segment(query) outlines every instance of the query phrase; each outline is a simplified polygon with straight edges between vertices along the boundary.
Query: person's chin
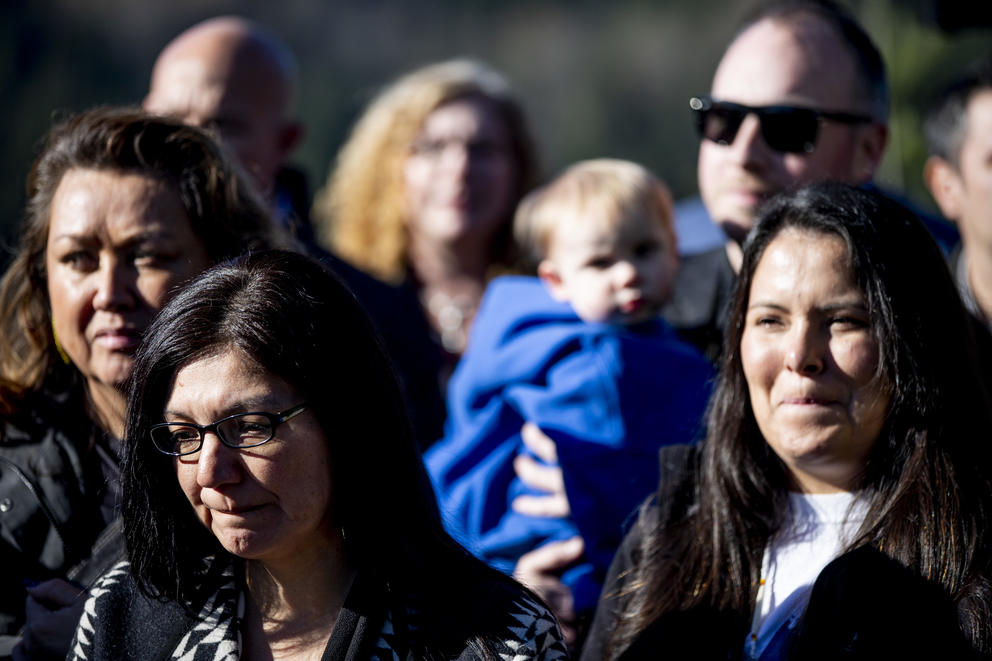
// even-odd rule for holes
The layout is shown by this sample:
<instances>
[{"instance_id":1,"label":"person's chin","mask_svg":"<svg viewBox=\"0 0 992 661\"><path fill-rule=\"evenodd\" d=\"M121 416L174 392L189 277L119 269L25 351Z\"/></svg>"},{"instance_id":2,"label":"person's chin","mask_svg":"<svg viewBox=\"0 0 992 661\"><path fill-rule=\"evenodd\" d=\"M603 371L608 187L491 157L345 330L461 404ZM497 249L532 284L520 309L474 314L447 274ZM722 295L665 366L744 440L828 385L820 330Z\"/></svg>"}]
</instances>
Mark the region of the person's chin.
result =
<instances>
[{"instance_id":1,"label":"person's chin","mask_svg":"<svg viewBox=\"0 0 992 661\"><path fill-rule=\"evenodd\" d=\"M271 543L270 536L263 530L259 530L247 525L235 525L230 522L221 522L214 520L211 527L213 533L223 548L232 554L247 560L258 559L264 556Z\"/></svg>"},{"instance_id":2,"label":"person's chin","mask_svg":"<svg viewBox=\"0 0 992 661\"><path fill-rule=\"evenodd\" d=\"M106 386L109 386L122 391L125 387L132 368L132 361L127 361L127 364L118 366L117 368L101 370L95 374L96 379L89 379L91 382L96 381Z\"/></svg>"},{"instance_id":3,"label":"person's chin","mask_svg":"<svg viewBox=\"0 0 992 661\"><path fill-rule=\"evenodd\" d=\"M717 223L725 235L730 239L739 243L742 243L753 226L755 218L755 209L749 209L737 208L733 213L725 214L722 220Z\"/></svg>"}]
</instances>

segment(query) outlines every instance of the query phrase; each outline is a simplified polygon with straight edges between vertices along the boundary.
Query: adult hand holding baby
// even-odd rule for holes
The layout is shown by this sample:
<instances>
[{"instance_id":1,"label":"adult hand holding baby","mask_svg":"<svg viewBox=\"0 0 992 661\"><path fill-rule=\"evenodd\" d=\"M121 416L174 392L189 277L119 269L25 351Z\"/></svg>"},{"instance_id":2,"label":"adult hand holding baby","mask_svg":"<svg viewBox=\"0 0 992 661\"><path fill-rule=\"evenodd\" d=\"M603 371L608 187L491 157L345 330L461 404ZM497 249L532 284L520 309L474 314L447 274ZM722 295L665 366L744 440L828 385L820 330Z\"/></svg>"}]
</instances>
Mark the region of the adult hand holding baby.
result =
<instances>
[{"instance_id":1,"label":"adult hand holding baby","mask_svg":"<svg viewBox=\"0 0 992 661\"><path fill-rule=\"evenodd\" d=\"M522 514L541 517L566 517L570 515L570 507L566 495L562 469L558 464L557 449L553 440L541 431L537 425L527 422L522 426L521 435L525 446L535 455L548 465L543 464L524 453L518 454L513 463L515 473L526 486L547 493L543 495L522 495L515 498L511 505L513 510Z\"/></svg>"},{"instance_id":2,"label":"adult hand holding baby","mask_svg":"<svg viewBox=\"0 0 992 661\"><path fill-rule=\"evenodd\" d=\"M514 577L538 594L552 609L558 618L566 644L572 646L577 638L577 620L572 592L561 580L561 573L581 558L585 548L582 538L577 536L567 540L548 543L521 556L514 570ZM525 495L513 499L512 508L519 513L543 517L567 517L570 513L562 471L557 464L557 451L554 441L540 430L537 425L529 422L524 424L521 434L524 443L533 454L551 465L544 465L525 454L518 455L514 461L515 474L529 488L546 492L543 496Z\"/></svg>"}]
</instances>

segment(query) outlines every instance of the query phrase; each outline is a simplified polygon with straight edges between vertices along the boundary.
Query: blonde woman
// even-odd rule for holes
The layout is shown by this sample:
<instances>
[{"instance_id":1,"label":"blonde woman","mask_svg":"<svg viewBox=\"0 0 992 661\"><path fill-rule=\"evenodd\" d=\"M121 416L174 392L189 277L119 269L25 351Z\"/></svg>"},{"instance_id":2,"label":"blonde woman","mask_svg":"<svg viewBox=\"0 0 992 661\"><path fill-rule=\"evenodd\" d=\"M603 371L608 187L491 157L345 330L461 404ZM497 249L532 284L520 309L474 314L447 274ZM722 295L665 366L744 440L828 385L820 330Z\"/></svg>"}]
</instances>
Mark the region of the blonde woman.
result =
<instances>
[{"instance_id":1,"label":"blonde woman","mask_svg":"<svg viewBox=\"0 0 992 661\"><path fill-rule=\"evenodd\" d=\"M385 282L410 284L415 289L440 343L452 364L464 347L468 328L489 275L512 260L510 223L517 201L536 181L536 166L533 147L521 108L503 77L492 69L470 60L452 60L421 68L398 79L372 101L339 154L326 186L318 193L313 214L325 242L340 256Z\"/></svg>"}]
</instances>

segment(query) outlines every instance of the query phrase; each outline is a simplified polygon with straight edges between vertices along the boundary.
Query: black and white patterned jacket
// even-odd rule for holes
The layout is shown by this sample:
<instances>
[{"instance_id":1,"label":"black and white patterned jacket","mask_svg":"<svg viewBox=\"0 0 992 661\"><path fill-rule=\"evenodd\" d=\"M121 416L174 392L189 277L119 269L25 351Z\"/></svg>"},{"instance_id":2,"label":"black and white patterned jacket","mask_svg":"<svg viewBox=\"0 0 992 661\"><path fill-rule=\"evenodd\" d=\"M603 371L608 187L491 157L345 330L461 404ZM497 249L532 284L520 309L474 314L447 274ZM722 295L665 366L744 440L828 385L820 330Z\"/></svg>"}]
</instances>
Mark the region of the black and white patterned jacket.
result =
<instances>
[{"instance_id":1,"label":"black and white patterned jacket","mask_svg":"<svg viewBox=\"0 0 992 661\"><path fill-rule=\"evenodd\" d=\"M244 610L244 595L233 566L226 567L216 582L218 587L205 602L194 619L177 604L150 600L139 592L125 561L110 570L91 590L68 657L72 661L116 661L128 659L166 659L186 661L237 661L242 653L240 623ZM443 657L466 660L483 658L473 646L464 643L459 649L451 649L451 641L479 634L491 642L502 661L555 661L569 658L558 625L548 610L523 591L511 592L501 584L494 594L479 595L494 615L475 630L452 635L441 648L452 650ZM411 644L419 632L417 612L411 608L401 613L382 608L381 590L360 574L350 590L322 659L348 661L363 659L399 661L418 658ZM503 602L508 606L497 611L490 606Z\"/></svg>"}]
</instances>

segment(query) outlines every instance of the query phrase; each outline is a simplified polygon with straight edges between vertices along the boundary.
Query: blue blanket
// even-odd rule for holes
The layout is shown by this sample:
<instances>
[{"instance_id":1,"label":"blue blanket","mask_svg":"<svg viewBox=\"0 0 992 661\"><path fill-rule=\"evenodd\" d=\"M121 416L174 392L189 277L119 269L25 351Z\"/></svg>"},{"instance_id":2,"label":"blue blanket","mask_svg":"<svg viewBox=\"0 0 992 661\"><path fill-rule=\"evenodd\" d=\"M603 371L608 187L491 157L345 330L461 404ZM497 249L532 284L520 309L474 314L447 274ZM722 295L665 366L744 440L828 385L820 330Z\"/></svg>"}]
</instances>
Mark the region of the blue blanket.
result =
<instances>
[{"instance_id":1,"label":"blue blanket","mask_svg":"<svg viewBox=\"0 0 992 661\"><path fill-rule=\"evenodd\" d=\"M573 592L578 612L593 609L612 556L622 539L624 524L639 503L658 486L658 449L664 445L691 442L698 436L711 385L712 367L694 348L680 342L661 319L630 327L582 322L567 304L554 301L538 278L506 277L494 280L488 288L474 322L468 349L449 383L446 434L424 456L449 530L474 553L503 572L511 573L520 555L546 542L581 535L587 545L584 560L562 577ZM511 510L512 499L529 491L514 475L512 461L526 450L519 435L524 421L534 422L556 442L571 511L569 519L524 516Z\"/></svg>"}]
</instances>

